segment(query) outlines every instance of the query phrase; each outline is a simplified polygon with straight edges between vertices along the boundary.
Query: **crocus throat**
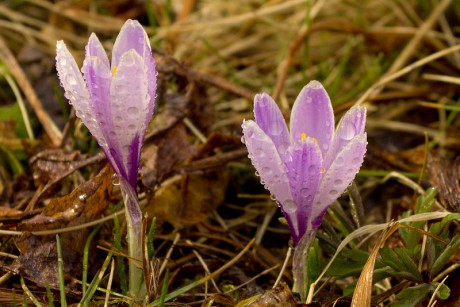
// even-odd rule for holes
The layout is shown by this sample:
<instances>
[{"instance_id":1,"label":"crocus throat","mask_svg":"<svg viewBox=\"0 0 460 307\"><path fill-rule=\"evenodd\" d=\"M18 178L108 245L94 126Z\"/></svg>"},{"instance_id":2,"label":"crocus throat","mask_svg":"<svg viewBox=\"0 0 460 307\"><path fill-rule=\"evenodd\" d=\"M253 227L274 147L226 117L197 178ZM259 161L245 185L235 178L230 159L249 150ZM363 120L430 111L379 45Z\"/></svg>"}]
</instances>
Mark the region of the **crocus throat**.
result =
<instances>
[{"instance_id":1,"label":"crocus throat","mask_svg":"<svg viewBox=\"0 0 460 307\"><path fill-rule=\"evenodd\" d=\"M117 70L117 66L114 66L113 69L112 74L112 76L113 78L116 74Z\"/></svg>"}]
</instances>

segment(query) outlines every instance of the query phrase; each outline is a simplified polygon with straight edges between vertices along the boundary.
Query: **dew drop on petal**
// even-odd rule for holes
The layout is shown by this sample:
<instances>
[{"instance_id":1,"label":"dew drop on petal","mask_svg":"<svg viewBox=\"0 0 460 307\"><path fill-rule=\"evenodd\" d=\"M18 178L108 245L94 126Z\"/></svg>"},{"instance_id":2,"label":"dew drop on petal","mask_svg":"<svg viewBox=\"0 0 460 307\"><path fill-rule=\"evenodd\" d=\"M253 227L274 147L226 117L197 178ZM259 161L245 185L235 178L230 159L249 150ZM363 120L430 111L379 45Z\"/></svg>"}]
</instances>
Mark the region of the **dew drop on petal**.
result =
<instances>
[{"instance_id":1,"label":"dew drop on petal","mask_svg":"<svg viewBox=\"0 0 460 307\"><path fill-rule=\"evenodd\" d=\"M347 124L349 125L342 126L338 131L340 137L345 140L351 140L356 134L356 130L354 125L352 124Z\"/></svg>"},{"instance_id":2,"label":"dew drop on petal","mask_svg":"<svg viewBox=\"0 0 460 307\"><path fill-rule=\"evenodd\" d=\"M309 189L307 188L302 188L300 191L301 196L304 197L305 197L309 196Z\"/></svg>"},{"instance_id":3,"label":"dew drop on petal","mask_svg":"<svg viewBox=\"0 0 460 307\"><path fill-rule=\"evenodd\" d=\"M241 138L241 141L244 145L245 143L245 139L243 135Z\"/></svg>"},{"instance_id":4,"label":"dew drop on petal","mask_svg":"<svg viewBox=\"0 0 460 307\"><path fill-rule=\"evenodd\" d=\"M78 196L79 200L83 201L87 199L88 195L87 197L87 194L82 194Z\"/></svg>"},{"instance_id":5,"label":"dew drop on petal","mask_svg":"<svg viewBox=\"0 0 460 307\"><path fill-rule=\"evenodd\" d=\"M256 170L255 175L259 177L260 176L259 171L258 173Z\"/></svg>"},{"instance_id":6,"label":"dew drop on petal","mask_svg":"<svg viewBox=\"0 0 460 307\"><path fill-rule=\"evenodd\" d=\"M270 199L272 200L276 200L276 196L274 194L270 194Z\"/></svg>"},{"instance_id":7,"label":"dew drop on petal","mask_svg":"<svg viewBox=\"0 0 460 307\"><path fill-rule=\"evenodd\" d=\"M339 186L343 184L343 181L341 179L337 179L334 181L334 185Z\"/></svg>"},{"instance_id":8,"label":"dew drop on petal","mask_svg":"<svg viewBox=\"0 0 460 307\"><path fill-rule=\"evenodd\" d=\"M329 194L332 196L336 196L338 194L337 190L330 190Z\"/></svg>"},{"instance_id":9,"label":"dew drop on petal","mask_svg":"<svg viewBox=\"0 0 460 307\"><path fill-rule=\"evenodd\" d=\"M118 175L117 174L113 174L111 178L111 181L112 185L117 186L121 185L120 184L120 179Z\"/></svg>"},{"instance_id":10,"label":"dew drop on petal","mask_svg":"<svg viewBox=\"0 0 460 307\"><path fill-rule=\"evenodd\" d=\"M262 170L265 175L270 175L272 172L271 168L267 167L264 167Z\"/></svg>"},{"instance_id":11,"label":"dew drop on petal","mask_svg":"<svg viewBox=\"0 0 460 307\"><path fill-rule=\"evenodd\" d=\"M129 126L128 124L128 129L132 131L135 130L136 130L136 125L132 124L130 124Z\"/></svg>"},{"instance_id":12,"label":"dew drop on petal","mask_svg":"<svg viewBox=\"0 0 460 307\"><path fill-rule=\"evenodd\" d=\"M289 214L292 213L294 213L296 210L297 209L295 204L293 200L287 199L289 200L284 201L282 207L285 212Z\"/></svg>"},{"instance_id":13,"label":"dew drop on petal","mask_svg":"<svg viewBox=\"0 0 460 307\"><path fill-rule=\"evenodd\" d=\"M354 157L356 158L353 158L351 162L353 165L357 165L360 161L359 157Z\"/></svg>"},{"instance_id":14,"label":"dew drop on petal","mask_svg":"<svg viewBox=\"0 0 460 307\"><path fill-rule=\"evenodd\" d=\"M338 165L342 165L344 163L344 159L341 157L339 157L337 158L335 163Z\"/></svg>"},{"instance_id":15,"label":"dew drop on petal","mask_svg":"<svg viewBox=\"0 0 460 307\"><path fill-rule=\"evenodd\" d=\"M71 85L75 85L76 84L76 80L74 76L70 74L66 76L66 82Z\"/></svg>"},{"instance_id":16,"label":"dew drop on petal","mask_svg":"<svg viewBox=\"0 0 460 307\"><path fill-rule=\"evenodd\" d=\"M133 54L129 53L128 51L127 53L125 53L122 57L123 64L127 66L131 66L134 65L135 62Z\"/></svg>"},{"instance_id":17,"label":"dew drop on petal","mask_svg":"<svg viewBox=\"0 0 460 307\"><path fill-rule=\"evenodd\" d=\"M64 66L64 64L65 66L67 62L65 57L61 57L59 60L60 65Z\"/></svg>"},{"instance_id":18,"label":"dew drop on petal","mask_svg":"<svg viewBox=\"0 0 460 307\"><path fill-rule=\"evenodd\" d=\"M311 103L312 101L312 97L309 96L305 97L306 104L307 103Z\"/></svg>"},{"instance_id":19,"label":"dew drop on petal","mask_svg":"<svg viewBox=\"0 0 460 307\"><path fill-rule=\"evenodd\" d=\"M134 107L129 107L127 111L128 115L134 116L138 114L139 111L138 108Z\"/></svg>"},{"instance_id":20,"label":"dew drop on petal","mask_svg":"<svg viewBox=\"0 0 460 307\"><path fill-rule=\"evenodd\" d=\"M283 124L285 123L278 121L273 121L270 128L270 133L275 136L277 136L281 134L283 130Z\"/></svg>"}]
</instances>

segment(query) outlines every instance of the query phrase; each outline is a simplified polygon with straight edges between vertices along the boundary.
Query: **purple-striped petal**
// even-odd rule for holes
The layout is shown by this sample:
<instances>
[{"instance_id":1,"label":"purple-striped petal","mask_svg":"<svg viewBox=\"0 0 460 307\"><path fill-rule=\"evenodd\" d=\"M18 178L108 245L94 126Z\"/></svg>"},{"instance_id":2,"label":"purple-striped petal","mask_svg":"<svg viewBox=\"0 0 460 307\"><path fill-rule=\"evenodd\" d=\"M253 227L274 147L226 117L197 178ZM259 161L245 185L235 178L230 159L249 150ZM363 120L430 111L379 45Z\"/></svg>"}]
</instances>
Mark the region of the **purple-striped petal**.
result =
<instances>
[{"instance_id":1,"label":"purple-striped petal","mask_svg":"<svg viewBox=\"0 0 460 307\"><path fill-rule=\"evenodd\" d=\"M258 125L272 140L278 150L279 153L282 157L290 143L290 138L287 126L284 118L279 108L273 99L265 93L255 95L254 104L254 110L255 120Z\"/></svg>"},{"instance_id":2,"label":"purple-striped petal","mask_svg":"<svg viewBox=\"0 0 460 307\"><path fill-rule=\"evenodd\" d=\"M337 156L350 141L356 136L364 133L364 131L366 120L366 108L362 106L354 106L343 116L338 125L332 141L331 147L328 151L326 156L324 160L324 168L327 170L333 162Z\"/></svg>"},{"instance_id":3,"label":"purple-striped petal","mask_svg":"<svg viewBox=\"0 0 460 307\"><path fill-rule=\"evenodd\" d=\"M269 190L279 203L285 203L286 200L292 200L292 198L285 166L279 155L277 150L273 142L253 120L243 121L242 126L245 144L246 144L251 161L258 173L265 188Z\"/></svg>"},{"instance_id":4,"label":"purple-striped petal","mask_svg":"<svg viewBox=\"0 0 460 307\"><path fill-rule=\"evenodd\" d=\"M338 155L330 167L322 177L318 191L314 201L313 209L310 218L310 222L311 228L316 229L320 227L323 216L328 208L345 190L351 183L358 172L363 162L367 144L367 133L362 133L351 140L342 150Z\"/></svg>"},{"instance_id":5,"label":"purple-striped petal","mask_svg":"<svg viewBox=\"0 0 460 307\"><path fill-rule=\"evenodd\" d=\"M150 98L148 94L147 75L146 67L143 64L143 60L134 50L130 50L123 55L119 63L116 73L112 79L110 90L111 113L113 125L108 132L109 136L110 142L121 154L122 161L127 174L129 167L133 160L133 156L139 160L141 151L141 143L139 138L136 142L132 142L136 139L144 136L147 127L145 118ZM128 178L129 183L133 182L134 178Z\"/></svg>"},{"instance_id":6,"label":"purple-striped petal","mask_svg":"<svg viewBox=\"0 0 460 307\"><path fill-rule=\"evenodd\" d=\"M113 48L112 57L112 70L119 65L122 55L133 48L142 58L147 69L148 87L148 92L150 96L148 105L146 110L148 119L145 125L147 125L153 113L156 90L156 71L155 62L152 56L150 43L147 35L141 24L135 20L127 20L120 31Z\"/></svg>"},{"instance_id":7,"label":"purple-striped petal","mask_svg":"<svg viewBox=\"0 0 460 307\"><path fill-rule=\"evenodd\" d=\"M97 36L93 33L90 36L88 43L85 48L85 56L86 58L91 57L95 57L100 59L106 67L108 67L110 72L110 64L106 53L104 49Z\"/></svg>"},{"instance_id":8,"label":"purple-striped petal","mask_svg":"<svg viewBox=\"0 0 460 307\"><path fill-rule=\"evenodd\" d=\"M326 151L329 150L334 128L334 115L330 99L326 91L319 81L311 81L305 86L299 94L293 106L290 122L290 130L291 138L296 141L301 139L302 134L317 139L324 158Z\"/></svg>"},{"instance_id":9,"label":"purple-striped petal","mask_svg":"<svg viewBox=\"0 0 460 307\"><path fill-rule=\"evenodd\" d=\"M56 66L59 78L65 91L65 96L74 107L76 111L76 115L82 120L101 146L107 148L107 145L97 122L94 116L86 84L76 63L63 41L58 41L56 49L57 53L56 58Z\"/></svg>"},{"instance_id":10,"label":"purple-striped petal","mask_svg":"<svg viewBox=\"0 0 460 307\"><path fill-rule=\"evenodd\" d=\"M294 215L296 221L291 230L294 243L296 245L299 239L303 236L307 229L308 218L311 214L313 201L318 189L320 179L322 164L321 150L315 140L311 138L305 138L289 146L285 163L289 180L290 187L294 203L282 204L281 207L286 215Z\"/></svg>"}]
</instances>

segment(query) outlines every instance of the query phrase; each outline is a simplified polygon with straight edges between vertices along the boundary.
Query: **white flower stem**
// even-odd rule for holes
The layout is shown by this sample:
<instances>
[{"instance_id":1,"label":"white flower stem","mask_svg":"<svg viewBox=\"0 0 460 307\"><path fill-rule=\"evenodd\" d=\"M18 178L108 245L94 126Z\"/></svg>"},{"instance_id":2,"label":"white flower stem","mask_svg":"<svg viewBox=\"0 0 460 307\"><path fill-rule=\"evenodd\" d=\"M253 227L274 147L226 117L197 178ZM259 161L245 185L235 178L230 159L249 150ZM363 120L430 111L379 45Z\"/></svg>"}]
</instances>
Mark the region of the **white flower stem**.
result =
<instances>
[{"instance_id":1,"label":"white flower stem","mask_svg":"<svg viewBox=\"0 0 460 307\"><path fill-rule=\"evenodd\" d=\"M126 218L127 222L127 235L129 259L129 295L135 299L142 299L146 292L142 268L138 268L142 263L142 248L141 244L142 240L141 235L142 221L142 217L137 195L130 186L122 185L121 189L125 205Z\"/></svg>"},{"instance_id":2,"label":"white flower stem","mask_svg":"<svg viewBox=\"0 0 460 307\"><path fill-rule=\"evenodd\" d=\"M308 273L307 275L308 254L311 246L314 241L316 231L312 230L314 231L307 232L300 240L295 248L293 258L293 277L294 281L293 286L293 292L298 293L300 296L302 302L305 302L308 292Z\"/></svg>"}]
</instances>

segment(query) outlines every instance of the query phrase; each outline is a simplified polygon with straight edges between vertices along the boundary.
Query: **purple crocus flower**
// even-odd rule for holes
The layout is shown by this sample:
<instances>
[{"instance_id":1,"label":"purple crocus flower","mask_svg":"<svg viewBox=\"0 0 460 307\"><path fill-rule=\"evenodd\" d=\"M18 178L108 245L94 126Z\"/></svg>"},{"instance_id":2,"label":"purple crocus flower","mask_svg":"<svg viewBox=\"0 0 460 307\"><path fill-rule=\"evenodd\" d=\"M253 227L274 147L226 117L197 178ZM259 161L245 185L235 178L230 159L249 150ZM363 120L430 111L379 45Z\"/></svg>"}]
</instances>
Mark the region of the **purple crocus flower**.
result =
<instances>
[{"instance_id":1,"label":"purple crocus flower","mask_svg":"<svg viewBox=\"0 0 460 307\"><path fill-rule=\"evenodd\" d=\"M129 254L132 259L142 259L141 238L141 223L142 217L137 195L137 180L141 150L147 127L153 113L156 88L156 71L148 36L138 21L128 20L121 29L113 48L111 65L103 47L94 33L90 36L82 69L82 75L74 59L62 41L57 42L56 66L61 83L65 90L65 96L74 107L77 115L83 122L98 142L105 154L109 162L120 179L121 187L127 213ZM130 262L130 293L135 296L142 296L145 291L145 287L142 283L142 270L138 269L134 263Z\"/></svg>"},{"instance_id":2,"label":"purple crocus flower","mask_svg":"<svg viewBox=\"0 0 460 307\"><path fill-rule=\"evenodd\" d=\"M61 83L65 90L65 96L74 107L77 115L83 122L98 142L110 163L121 180L127 182L136 192L138 170L142 144L147 127L153 113L156 88L156 71L149 40L146 33L140 23L129 19L122 28L116 40L113 48L111 66L103 47L94 33L90 36L82 69L82 75L75 61L63 41L57 41L57 47L56 66Z\"/></svg>"},{"instance_id":3,"label":"purple crocus flower","mask_svg":"<svg viewBox=\"0 0 460 307\"><path fill-rule=\"evenodd\" d=\"M288 223L295 247L306 233L310 233L318 228L327 209L344 191L350 184L362 165L367 143L367 136L364 130L366 118L366 108L358 106L352 107L343 117L334 133L334 116L330 98L319 81L312 81L302 89L293 106L289 132L285 121L279 108L271 97L264 93L255 96L254 110L255 120L244 121L242 125L245 143L251 160L261 178L261 181L278 203Z\"/></svg>"}]
</instances>

